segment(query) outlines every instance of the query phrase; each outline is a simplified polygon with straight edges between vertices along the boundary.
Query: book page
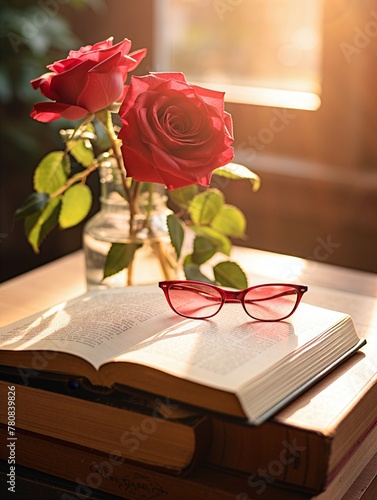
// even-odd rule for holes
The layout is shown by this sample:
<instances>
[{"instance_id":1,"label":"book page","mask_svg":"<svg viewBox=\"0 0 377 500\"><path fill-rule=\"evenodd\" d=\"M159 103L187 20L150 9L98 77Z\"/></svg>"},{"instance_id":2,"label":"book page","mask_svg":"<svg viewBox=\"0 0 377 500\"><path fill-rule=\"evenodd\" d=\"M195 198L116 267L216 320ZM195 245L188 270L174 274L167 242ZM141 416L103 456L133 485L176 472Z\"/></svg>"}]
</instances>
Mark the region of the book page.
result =
<instances>
[{"instance_id":1,"label":"book page","mask_svg":"<svg viewBox=\"0 0 377 500\"><path fill-rule=\"evenodd\" d=\"M182 321L181 317L172 312L167 304L162 291L155 286L141 286L139 287L89 292L72 300L53 307L41 314L36 314L0 329L0 349L7 350L48 350L67 353L76 355L86 360L98 369L100 365L122 352L133 347L158 331Z\"/></svg>"},{"instance_id":2,"label":"book page","mask_svg":"<svg viewBox=\"0 0 377 500\"><path fill-rule=\"evenodd\" d=\"M280 412L278 418L289 424L297 426L318 429L331 432L359 400L364 397L376 382L377 378L377 298L314 286L311 286L305 299L318 306L341 310L349 314L354 321L359 336L367 339L367 343L356 356L352 356L347 362L320 382L313 388L304 394L299 400Z\"/></svg>"},{"instance_id":3,"label":"book page","mask_svg":"<svg viewBox=\"0 0 377 500\"><path fill-rule=\"evenodd\" d=\"M149 338L145 342L115 358L117 362L126 361L135 362L160 369L165 372L202 384L223 390L236 391L258 374L268 370L287 356L303 348L345 317L343 313L319 309L309 305L301 305L289 320L276 322L263 322L252 320L245 312L240 304L225 304L222 310L215 316L206 320L185 320Z\"/></svg>"},{"instance_id":4,"label":"book page","mask_svg":"<svg viewBox=\"0 0 377 500\"><path fill-rule=\"evenodd\" d=\"M235 390L261 371L267 370L284 357L306 345L345 316L340 313L316 308L302 303L290 320L269 323L252 320L245 312L240 304L225 304L219 314L207 320L190 320L182 318L170 310L163 293L157 286L143 286L114 290L90 292L78 298L51 309L43 314L0 330L0 348L19 350L47 350L67 352L84 358L97 368L109 360L126 361L144 364L186 379L225 390Z\"/></svg>"}]
</instances>

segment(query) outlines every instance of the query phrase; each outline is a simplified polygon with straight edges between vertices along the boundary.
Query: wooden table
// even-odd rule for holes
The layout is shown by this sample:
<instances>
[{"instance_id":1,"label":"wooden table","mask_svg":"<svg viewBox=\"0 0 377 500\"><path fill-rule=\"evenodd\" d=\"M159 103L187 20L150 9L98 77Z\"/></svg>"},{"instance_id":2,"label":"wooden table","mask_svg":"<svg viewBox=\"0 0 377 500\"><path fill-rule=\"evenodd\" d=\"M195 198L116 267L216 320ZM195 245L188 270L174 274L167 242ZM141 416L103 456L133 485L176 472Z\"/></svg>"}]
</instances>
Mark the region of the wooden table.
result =
<instances>
[{"instance_id":1,"label":"wooden table","mask_svg":"<svg viewBox=\"0 0 377 500\"><path fill-rule=\"evenodd\" d=\"M80 251L71 254L20 276L0 284L0 326L5 325L31 314L47 308L59 302L78 296L86 291L84 254ZM284 255L238 247L233 250L232 259L240 263L248 276L250 286L267 278L281 282L292 283L298 282L312 286L324 287L328 289L354 293L367 296L377 297L377 275L373 274L339 267L318 262Z\"/></svg>"},{"instance_id":2,"label":"wooden table","mask_svg":"<svg viewBox=\"0 0 377 500\"><path fill-rule=\"evenodd\" d=\"M238 247L234 249L232 259L238 261L247 273L250 285L265 282L303 283L309 286L309 292L304 296L306 301L324 307L334 305L334 299L339 306L339 309L361 318L360 322L361 336L368 335L368 349L374 349L377 343L377 275L333 266L324 263ZM53 305L79 295L86 291L84 272L85 266L83 253L79 251L6 282L0 285L0 327L29 315L48 308ZM377 460L375 456L343 498L343 500L371 500L376 498L376 482ZM360 311L354 310L352 298L357 296L359 305L361 300L375 305L365 317L360 315Z\"/></svg>"}]
</instances>

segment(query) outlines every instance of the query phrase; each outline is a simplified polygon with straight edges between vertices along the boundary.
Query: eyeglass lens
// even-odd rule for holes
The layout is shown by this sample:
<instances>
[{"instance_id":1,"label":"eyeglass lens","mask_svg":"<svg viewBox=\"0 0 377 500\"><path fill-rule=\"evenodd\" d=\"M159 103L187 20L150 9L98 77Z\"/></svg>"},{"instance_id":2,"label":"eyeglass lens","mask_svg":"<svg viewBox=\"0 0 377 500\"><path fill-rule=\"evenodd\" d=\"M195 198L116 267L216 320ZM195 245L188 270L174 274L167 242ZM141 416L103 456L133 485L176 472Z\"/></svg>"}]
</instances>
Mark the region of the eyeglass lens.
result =
<instances>
[{"instance_id":1,"label":"eyeglass lens","mask_svg":"<svg viewBox=\"0 0 377 500\"><path fill-rule=\"evenodd\" d=\"M282 319L290 315L296 305L298 297L298 293L296 289L289 286L281 285L262 285L254 288L248 292L246 294L244 298L244 307L249 315L256 319L263 320L277 320Z\"/></svg>"},{"instance_id":2,"label":"eyeglass lens","mask_svg":"<svg viewBox=\"0 0 377 500\"><path fill-rule=\"evenodd\" d=\"M204 284L177 284L169 287L169 298L172 306L177 313L192 318L206 318L212 316L218 312L222 304L222 298L220 293L215 289Z\"/></svg>"}]
</instances>

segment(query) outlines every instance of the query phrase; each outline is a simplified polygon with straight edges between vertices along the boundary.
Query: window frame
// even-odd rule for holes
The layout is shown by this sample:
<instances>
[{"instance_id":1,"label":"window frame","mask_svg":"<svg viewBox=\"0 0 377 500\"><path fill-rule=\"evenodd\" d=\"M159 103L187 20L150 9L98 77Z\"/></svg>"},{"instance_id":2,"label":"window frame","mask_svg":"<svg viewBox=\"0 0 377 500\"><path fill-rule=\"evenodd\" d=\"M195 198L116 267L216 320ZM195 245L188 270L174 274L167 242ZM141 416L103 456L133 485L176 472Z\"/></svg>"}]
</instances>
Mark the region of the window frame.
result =
<instances>
[{"instance_id":1,"label":"window frame","mask_svg":"<svg viewBox=\"0 0 377 500\"><path fill-rule=\"evenodd\" d=\"M217 81L206 81L205 79L196 81L191 79L190 82L200 86L211 88L225 93L225 98L226 102L233 103L286 108L308 110L315 110L319 108L321 104L321 90L320 85L316 84L316 91L305 91L291 90L280 88L271 88L267 86L243 85L238 85ZM157 71L170 71L170 55L171 45L166 34L166 19L165 15L168 11L171 0L160 0L154 3L154 44L156 56L154 61L154 65ZM237 4L229 2L227 8L231 11L236 10ZM323 12L325 0L317 0L321 5L317 7Z\"/></svg>"}]
</instances>

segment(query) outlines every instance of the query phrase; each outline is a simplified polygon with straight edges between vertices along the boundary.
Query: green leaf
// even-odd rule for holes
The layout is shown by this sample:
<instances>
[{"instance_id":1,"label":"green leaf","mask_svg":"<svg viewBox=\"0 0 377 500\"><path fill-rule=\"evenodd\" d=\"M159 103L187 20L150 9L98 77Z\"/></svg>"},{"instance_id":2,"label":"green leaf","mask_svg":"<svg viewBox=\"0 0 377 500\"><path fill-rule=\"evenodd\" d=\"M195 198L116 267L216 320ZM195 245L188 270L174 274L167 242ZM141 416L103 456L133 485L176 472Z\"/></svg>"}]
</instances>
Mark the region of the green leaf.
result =
<instances>
[{"instance_id":1,"label":"green leaf","mask_svg":"<svg viewBox=\"0 0 377 500\"><path fill-rule=\"evenodd\" d=\"M197 234L206 236L211 240L213 244L217 251L229 256L231 251L231 247L232 245L230 240L224 235L220 233L214 229L209 227L202 227L204 226L199 227L193 226L192 228Z\"/></svg>"},{"instance_id":2,"label":"green leaf","mask_svg":"<svg viewBox=\"0 0 377 500\"><path fill-rule=\"evenodd\" d=\"M182 208L187 209L191 201L195 196L198 192L198 186L194 184L185 187L170 191L169 192L169 198L177 205Z\"/></svg>"},{"instance_id":3,"label":"green leaf","mask_svg":"<svg viewBox=\"0 0 377 500\"><path fill-rule=\"evenodd\" d=\"M245 231L246 227L246 219L242 212L236 207L231 205L226 204L222 208L212 221L210 226L217 231L227 236L240 238L244 236Z\"/></svg>"},{"instance_id":4,"label":"green leaf","mask_svg":"<svg viewBox=\"0 0 377 500\"><path fill-rule=\"evenodd\" d=\"M87 185L79 183L81 184L76 184L67 189L62 198L62 206L59 217L59 224L61 228L65 229L76 225L82 221L86 217L90 210L92 203L92 194L90 189Z\"/></svg>"},{"instance_id":5,"label":"green leaf","mask_svg":"<svg viewBox=\"0 0 377 500\"><path fill-rule=\"evenodd\" d=\"M240 164L234 163L230 163L217 169L212 172L213 174L231 179L237 180L242 179L246 179L250 181L252 185L252 189L255 193L259 189L261 182L259 176L257 175L246 167Z\"/></svg>"},{"instance_id":6,"label":"green leaf","mask_svg":"<svg viewBox=\"0 0 377 500\"><path fill-rule=\"evenodd\" d=\"M89 140L80 139L80 140L75 141L74 145L72 145L73 141L70 141L69 144L70 149L69 151L76 160L77 162L81 164L85 167L89 167L93 163L94 159L94 155L93 151L92 146Z\"/></svg>"},{"instance_id":7,"label":"green leaf","mask_svg":"<svg viewBox=\"0 0 377 500\"><path fill-rule=\"evenodd\" d=\"M207 189L207 190L195 196L190 204L189 208L189 212L192 220L194 224L199 225L209 225L222 207L224 203L224 196L219 190L215 189Z\"/></svg>"},{"instance_id":8,"label":"green leaf","mask_svg":"<svg viewBox=\"0 0 377 500\"><path fill-rule=\"evenodd\" d=\"M40 212L47 204L49 200L49 195L46 193L32 193L21 206L15 212L14 219L17 220L22 219L31 214L36 212Z\"/></svg>"},{"instance_id":9,"label":"green leaf","mask_svg":"<svg viewBox=\"0 0 377 500\"><path fill-rule=\"evenodd\" d=\"M35 253L39 253L39 248L42 242L50 231L57 225L61 203L61 199L58 197L51 200L43 210L37 213L27 216L25 220L25 231L27 238Z\"/></svg>"},{"instance_id":10,"label":"green leaf","mask_svg":"<svg viewBox=\"0 0 377 500\"><path fill-rule=\"evenodd\" d=\"M238 264L234 262L230 261L225 261L218 264L213 268L215 279L219 283L223 286L238 289L243 289L248 287L247 276Z\"/></svg>"},{"instance_id":11,"label":"green leaf","mask_svg":"<svg viewBox=\"0 0 377 500\"><path fill-rule=\"evenodd\" d=\"M38 165L34 174L34 187L37 192L51 194L62 186L66 182L70 167L69 160L63 151L54 151L45 156Z\"/></svg>"},{"instance_id":12,"label":"green leaf","mask_svg":"<svg viewBox=\"0 0 377 500\"><path fill-rule=\"evenodd\" d=\"M191 258L192 258L192 262L198 265L202 264L211 258L217 251L217 245L215 245L213 240L207 237L198 235L195 239L193 244L194 249Z\"/></svg>"},{"instance_id":13,"label":"green leaf","mask_svg":"<svg viewBox=\"0 0 377 500\"><path fill-rule=\"evenodd\" d=\"M177 258L178 259L180 258L182 246L184 238L184 229L182 224L178 217L173 214L169 214L167 217L167 223L170 239L173 246L175 250Z\"/></svg>"},{"instance_id":14,"label":"green leaf","mask_svg":"<svg viewBox=\"0 0 377 500\"><path fill-rule=\"evenodd\" d=\"M113 243L107 255L105 264L104 269L104 279L117 273L128 267L132 261L136 250L143 245L134 243L131 244Z\"/></svg>"},{"instance_id":15,"label":"green leaf","mask_svg":"<svg viewBox=\"0 0 377 500\"><path fill-rule=\"evenodd\" d=\"M206 283L215 284L215 282L211 280L203 274L201 272L198 265L193 264L183 265L183 267L186 279L191 280L198 281Z\"/></svg>"}]
</instances>

